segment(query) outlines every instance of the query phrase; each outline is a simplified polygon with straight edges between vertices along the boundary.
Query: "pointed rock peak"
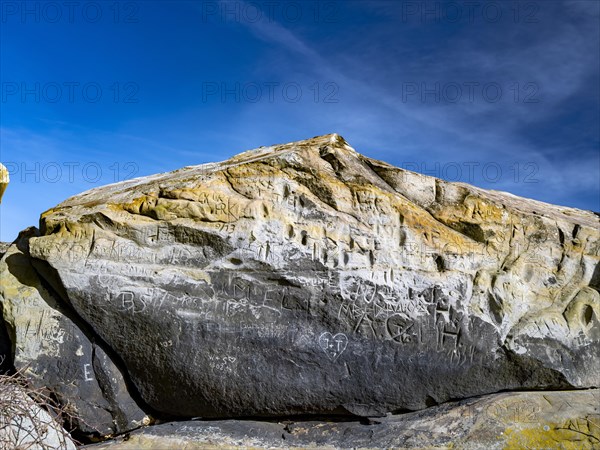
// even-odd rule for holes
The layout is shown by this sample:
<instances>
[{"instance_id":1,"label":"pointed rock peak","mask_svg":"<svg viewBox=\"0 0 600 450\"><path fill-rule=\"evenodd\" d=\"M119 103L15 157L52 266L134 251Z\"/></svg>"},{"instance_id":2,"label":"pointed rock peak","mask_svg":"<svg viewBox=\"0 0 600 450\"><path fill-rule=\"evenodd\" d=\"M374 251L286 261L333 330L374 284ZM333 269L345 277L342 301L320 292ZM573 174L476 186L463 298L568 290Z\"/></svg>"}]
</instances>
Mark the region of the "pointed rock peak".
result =
<instances>
[{"instance_id":1,"label":"pointed rock peak","mask_svg":"<svg viewBox=\"0 0 600 450\"><path fill-rule=\"evenodd\" d=\"M313 137L311 138L293 142L286 144L277 145L276 147L291 145L300 146L312 146L333 145L338 147L349 146L346 140L340 135L336 133L330 133L332 134L327 134Z\"/></svg>"},{"instance_id":2,"label":"pointed rock peak","mask_svg":"<svg viewBox=\"0 0 600 450\"><path fill-rule=\"evenodd\" d=\"M187 167L186 169L210 171L223 170L241 165L263 162L275 159L303 167L320 170L318 160L323 159L327 160L333 158L343 160L352 160L357 161L362 157L355 149L351 147L343 137L336 133L332 133L303 140L267 146L263 146L237 154L224 161Z\"/></svg>"},{"instance_id":3,"label":"pointed rock peak","mask_svg":"<svg viewBox=\"0 0 600 450\"><path fill-rule=\"evenodd\" d=\"M336 133L332 133L327 135L317 136L302 142L306 142L306 143L315 145L319 144L324 145L331 145L337 147L346 147L351 148L345 139L340 135Z\"/></svg>"},{"instance_id":4,"label":"pointed rock peak","mask_svg":"<svg viewBox=\"0 0 600 450\"><path fill-rule=\"evenodd\" d=\"M268 157L273 155L301 150L311 150L318 151L324 148L330 148L343 149L357 155L356 150L351 147L343 137L336 133L322 135L303 140L267 146L263 146L237 154L228 160L222 162L225 163L232 161L237 163L248 160L249 158L253 159L259 157Z\"/></svg>"},{"instance_id":5,"label":"pointed rock peak","mask_svg":"<svg viewBox=\"0 0 600 450\"><path fill-rule=\"evenodd\" d=\"M358 152L348 144L348 143L340 134L335 133L319 136L318 136L305 140L292 143L299 147L309 147L321 150L326 149L340 149L352 152L356 155L358 155Z\"/></svg>"}]
</instances>

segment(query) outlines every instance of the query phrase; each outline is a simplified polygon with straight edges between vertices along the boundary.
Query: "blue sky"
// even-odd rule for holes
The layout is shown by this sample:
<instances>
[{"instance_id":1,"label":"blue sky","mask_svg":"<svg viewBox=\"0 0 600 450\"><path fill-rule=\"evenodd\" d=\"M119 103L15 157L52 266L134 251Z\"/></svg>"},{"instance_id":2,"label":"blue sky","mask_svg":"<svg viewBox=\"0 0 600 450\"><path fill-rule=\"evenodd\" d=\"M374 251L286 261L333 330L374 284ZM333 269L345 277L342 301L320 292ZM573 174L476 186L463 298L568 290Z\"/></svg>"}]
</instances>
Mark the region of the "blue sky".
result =
<instances>
[{"instance_id":1,"label":"blue sky","mask_svg":"<svg viewBox=\"0 0 600 450\"><path fill-rule=\"evenodd\" d=\"M0 1L0 76L2 92L0 107L0 160L10 169L11 181L0 208L0 241L12 241L21 229L38 223L39 214L70 196L107 183L211 161L222 160L247 149L337 132L361 153L412 170L558 204L600 211L600 1L391 1L161 1L42 2Z\"/></svg>"}]
</instances>

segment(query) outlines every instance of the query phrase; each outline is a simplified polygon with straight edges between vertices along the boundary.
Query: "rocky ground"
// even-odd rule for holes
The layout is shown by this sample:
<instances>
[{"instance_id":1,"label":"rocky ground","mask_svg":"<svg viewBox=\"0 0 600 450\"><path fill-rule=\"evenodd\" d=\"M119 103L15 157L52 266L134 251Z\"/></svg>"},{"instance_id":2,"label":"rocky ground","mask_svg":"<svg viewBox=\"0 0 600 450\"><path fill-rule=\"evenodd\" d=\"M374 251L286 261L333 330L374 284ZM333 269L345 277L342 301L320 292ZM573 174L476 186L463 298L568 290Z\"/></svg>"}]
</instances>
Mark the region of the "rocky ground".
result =
<instances>
[{"instance_id":1,"label":"rocky ground","mask_svg":"<svg viewBox=\"0 0 600 450\"><path fill-rule=\"evenodd\" d=\"M209 445L402 447L549 448L550 442L591 448L599 442L597 392L600 370L600 219L595 213L552 205L409 172L360 155L336 134L253 150L222 161L97 188L71 198L41 215L40 226L23 231L0 259L2 315L7 330L0 330L0 367L20 369L33 384L47 387L78 416L78 436L88 440L119 434L126 436L101 446L193 448ZM514 403L535 410L535 420L524 419L520 409L505 405ZM155 421L162 424L134 431ZM497 421L488 409L499 410Z\"/></svg>"},{"instance_id":2,"label":"rocky ground","mask_svg":"<svg viewBox=\"0 0 600 450\"><path fill-rule=\"evenodd\" d=\"M182 449L258 447L267 448L342 448L479 449L591 449L600 447L600 390L569 392L528 392L496 394L430 408L421 411L366 421L319 421L315 420L266 422L253 420L245 421L234 420L173 422L146 428L111 441L86 447L92 449Z\"/></svg>"}]
</instances>

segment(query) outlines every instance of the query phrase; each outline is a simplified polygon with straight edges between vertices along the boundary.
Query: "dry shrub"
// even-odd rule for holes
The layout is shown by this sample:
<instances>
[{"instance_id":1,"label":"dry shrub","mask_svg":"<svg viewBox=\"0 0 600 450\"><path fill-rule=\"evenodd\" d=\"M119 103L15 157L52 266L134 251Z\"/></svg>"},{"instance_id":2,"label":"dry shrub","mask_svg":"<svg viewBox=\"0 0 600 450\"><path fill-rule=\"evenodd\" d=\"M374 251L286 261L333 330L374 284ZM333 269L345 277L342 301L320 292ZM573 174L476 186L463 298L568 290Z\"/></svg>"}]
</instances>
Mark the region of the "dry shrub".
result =
<instances>
[{"instance_id":1,"label":"dry shrub","mask_svg":"<svg viewBox=\"0 0 600 450\"><path fill-rule=\"evenodd\" d=\"M61 405L43 388L32 388L25 378L17 373L13 375L0 375L0 450L19 450L38 449L42 450L75 449L74 440L67 431L63 428L63 424L75 423L75 419L69 411L69 405Z\"/></svg>"}]
</instances>

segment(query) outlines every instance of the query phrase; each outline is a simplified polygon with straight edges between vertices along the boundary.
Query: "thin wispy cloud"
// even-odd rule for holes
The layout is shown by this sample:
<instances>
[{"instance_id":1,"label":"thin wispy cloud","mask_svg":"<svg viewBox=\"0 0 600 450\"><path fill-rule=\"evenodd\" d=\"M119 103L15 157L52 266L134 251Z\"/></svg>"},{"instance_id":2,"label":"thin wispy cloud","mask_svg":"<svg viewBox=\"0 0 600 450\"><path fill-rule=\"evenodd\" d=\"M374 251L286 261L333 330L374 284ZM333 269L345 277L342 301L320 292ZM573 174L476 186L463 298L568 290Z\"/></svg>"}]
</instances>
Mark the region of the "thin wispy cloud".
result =
<instances>
[{"instance_id":1,"label":"thin wispy cloud","mask_svg":"<svg viewBox=\"0 0 600 450\"><path fill-rule=\"evenodd\" d=\"M518 133L528 123L538 122L552 116L552 110L581 90L595 69L589 62L589 55L597 44L588 38L593 31L593 21L583 15L578 26L568 22L540 24L545 31L540 39L536 39L522 29L511 28L502 47L482 49L480 44L460 35L433 57L429 54L408 62L384 58L394 43L395 30L392 24L372 38L361 36L357 38L358 51L374 65L365 65L353 58L354 49L348 54L322 56L316 48L317 44L310 44L279 23L263 22L244 24L258 37L278 46L290 54L289 66L303 65L312 69L316 79L334 79L345 93L344 103L349 107L344 116L356 127L367 122L365 129L373 130L371 121L360 120L370 111L379 110L379 128L392 127L397 131L419 125L423 133L437 132L444 134L436 139L422 140L428 144L427 153L434 160L451 161L458 158L447 156L451 153L466 161L475 157L480 161L515 160L525 163L534 161L546 187L577 192L582 188L597 189L596 175L577 177L582 167L589 163L588 155L572 155L568 165L556 166L548 156L548 148L539 148ZM412 82L433 86L435 81L458 83L499 83L504 90L505 100L496 103L483 101L481 93L474 103L467 100L445 106L418 101L401 102L401 83ZM401 13L387 2L378 4L379 11L388 11L390 17L399 18ZM529 105L517 102L516 98L531 95L537 102ZM286 64L276 66L279 76L285 77ZM374 71L385 75L380 81L371 77ZM507 181L497 188L511 189L511 183ZM497 32L490 25L485 33L491 34ZM448 142L447 135L453 136L454 142ZM564 63L556 66L557 59ZM552 150L566 152L570 149Z\"/></svg>"}]
</instances>

